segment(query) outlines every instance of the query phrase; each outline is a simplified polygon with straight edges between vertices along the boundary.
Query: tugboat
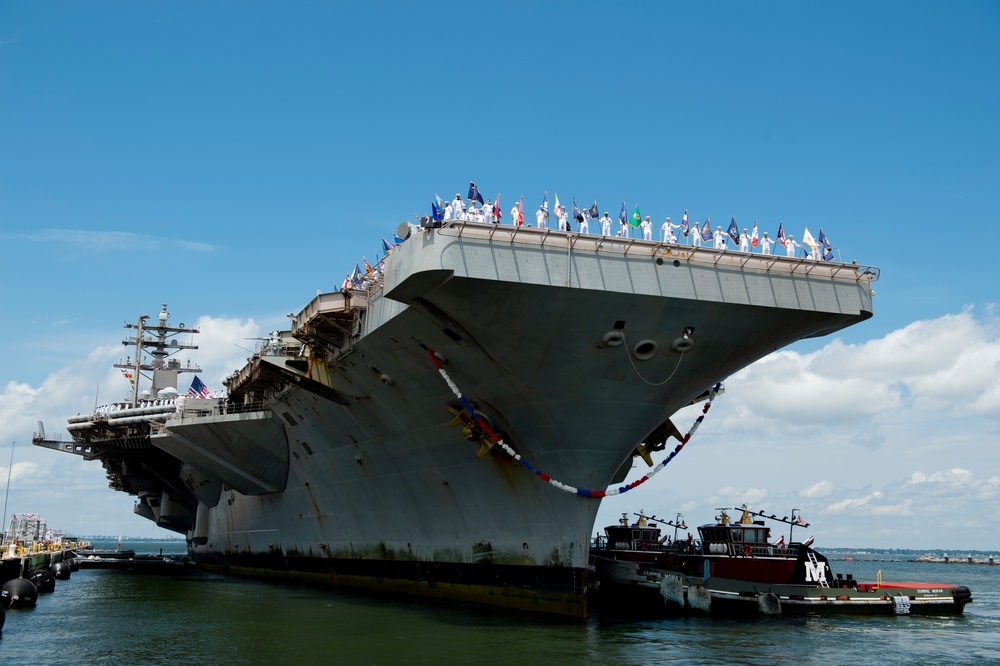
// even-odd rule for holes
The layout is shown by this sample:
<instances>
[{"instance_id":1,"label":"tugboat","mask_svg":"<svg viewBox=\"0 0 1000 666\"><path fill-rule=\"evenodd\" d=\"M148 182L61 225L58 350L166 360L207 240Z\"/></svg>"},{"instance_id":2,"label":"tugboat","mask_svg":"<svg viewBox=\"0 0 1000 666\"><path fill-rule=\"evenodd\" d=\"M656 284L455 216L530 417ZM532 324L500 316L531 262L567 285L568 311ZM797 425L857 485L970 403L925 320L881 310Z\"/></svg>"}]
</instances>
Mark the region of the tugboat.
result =
<instances>
[{"instance_id":1,"label":"tugboat","mask_svg":"<svg viewBox=\"0 0 1000 666\"><path fill-rule=\"evenodd\" d=\"M618 524L606 527L604 537L597 536L591 550L591 564L598 582L598 596L638 607L657 608L673 614L699 613L715 615L793 615L816 613L960 615L972 598L969 588L953 584L881 581L881 570L875 582L859 582L851 575L833 574L828 559L812 548L813 536L801 542L792 541L794 526L809 527L795 508L790 517L766 516L763 511L753 512L743 504L739 521L732 522L723 508L715 523L698 527L698 540L689 531L684 539L677 532L688 528L680 513L674 522L640 512L632 525L625 513ZM787 544L783 536L773 539L765 519L790 525ZM673 537L662 529L660 525L674 527Z\"/></svg>"}]
</instances>

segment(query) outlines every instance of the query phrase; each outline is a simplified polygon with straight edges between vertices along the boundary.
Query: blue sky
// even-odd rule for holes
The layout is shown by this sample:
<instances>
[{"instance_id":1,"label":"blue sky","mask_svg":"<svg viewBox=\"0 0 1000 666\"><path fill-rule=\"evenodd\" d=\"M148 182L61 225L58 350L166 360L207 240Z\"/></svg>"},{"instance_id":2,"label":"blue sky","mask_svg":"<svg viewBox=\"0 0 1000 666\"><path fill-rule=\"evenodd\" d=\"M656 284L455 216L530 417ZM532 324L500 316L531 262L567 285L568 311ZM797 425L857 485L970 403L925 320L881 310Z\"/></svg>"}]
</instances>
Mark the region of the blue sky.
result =
<instances>
[{"instance_id":1,"label":"blue sky","mask_svg":"<svg viewBox=\"0 0 1000 666\"><path fill-rule=\"evenodd\" d=\"M545 192L617 213L623 199L660 223L665 215L750 227L754 219L773 236L780 220L796 237L823 229L844 260L879 266L874 318L829 338L804 341L731 378L694 444L645 490L605 503L601 522L640 508L662 515L684 510L689 523L710 521L715 506L747 500L771 509L803 507L822 544L1000 549L1000 537L976 531L973 518L1000 510L1000 349L994 240L1000 188L1000 5L991 2L549 3L240 3L7 2L0 9L0 344L0 474L6 477L10 441L16 443L10 511L42 513L51 525L74 531L150 535L152 524L130 515L132 498L108 490L101 467L29 446L39 419L51 433L79 410L126 390L109 366L121 355L122 323L169 303L174 322L201 323L203 380L214 384L242 364L249 338L280 326L318 290L331 291L362 256L371 260L399 223L428 211L434 193L449 199L475 179L486 197L501 193L504 212L521 195L532 212Z\"/></svg>"}]
</instances>

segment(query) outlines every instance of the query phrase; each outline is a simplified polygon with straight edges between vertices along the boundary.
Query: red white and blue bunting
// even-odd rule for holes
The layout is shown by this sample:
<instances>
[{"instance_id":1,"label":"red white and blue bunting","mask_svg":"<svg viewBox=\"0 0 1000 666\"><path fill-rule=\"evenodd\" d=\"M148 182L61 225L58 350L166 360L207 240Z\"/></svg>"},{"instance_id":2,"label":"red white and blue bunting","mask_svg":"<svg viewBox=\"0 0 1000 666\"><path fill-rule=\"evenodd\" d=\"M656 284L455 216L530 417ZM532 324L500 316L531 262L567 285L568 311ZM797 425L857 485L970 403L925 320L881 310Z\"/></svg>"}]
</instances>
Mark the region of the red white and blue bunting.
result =
<instances>
[{"instance_id":1,"label":"red white and blue bunting","mask_svg":"<svg viewBox=\"0 0 1000 666\"><path fill-rule=\"evenodd\" d=\"M577 488L554 479L524 459L497 435L482 416L478 414L454 382L443 368L440 360L432 350L428 348L428 354L432 362L467 412L489 437L509 455L542 480L563 491L581 496L600 498L623 494L646 482L664 468L685 446L701 424L722 387L722 383L717 383L712 389L702 411L682 440L669 454L648 473L629 484L605 490L591 490Z\"/></svg>"}]
</instances>

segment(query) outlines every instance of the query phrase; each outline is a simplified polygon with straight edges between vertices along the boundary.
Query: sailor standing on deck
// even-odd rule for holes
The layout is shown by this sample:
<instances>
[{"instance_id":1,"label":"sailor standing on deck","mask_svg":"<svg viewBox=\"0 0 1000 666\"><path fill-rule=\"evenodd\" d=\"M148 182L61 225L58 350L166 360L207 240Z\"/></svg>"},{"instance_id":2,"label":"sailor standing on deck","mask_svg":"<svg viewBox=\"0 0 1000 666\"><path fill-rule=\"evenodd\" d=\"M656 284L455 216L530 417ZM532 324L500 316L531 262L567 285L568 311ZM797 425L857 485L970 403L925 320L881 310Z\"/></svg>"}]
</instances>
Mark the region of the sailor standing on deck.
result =
<instances>
[{"instance_id":1,"label":"sailor standing on deck","mask_svg":"<svg viewBox=\"0 0 1000 666\"><path fill-rule=\"evenodd\" d=\"M546 229L546 222L548 215L547 208L546 204L543 203L536 212L536 224L537 228L542 229Z\"/></svg>"},{"instance_id":2,"label":"sailor standing on deck","mask_svg":"<svg viewBox=\"0 0 1000 666\"><path fill-rule=\"evenodd\" d=\"M520 210L519 206L516 203L511 210L511 221L514 226L519 226Z\"/></svg>"},{"instance_id":3,"label":"sailor standing on deck","mask_svg":"<svg viewBox=\"0 0 1000 666\"><path fill-rule=\"evenodd\" d=\"M765 255L770 255L773 242L768 236L767 232L763 232L763 236L760 240L761 248L761 253Z\"/></svg>"},{"instance_id":4,"label":"sailor standing on deck","mask_svg":"<svg viewBox=\"0 0 1000 666\"><path fill-rule=\"evenodd\" d=\"M717 226L717 228L713 235L714 241L714 249L726 249L726 239L728 236L721 230L721 226Z\"/></svg>"},{"instance_id":5,"label":"sailor standing on deck","mask_svg":"<svg viewBox=\"0 0 1000 666\"><path fill-rule=\"evenodd\" d=\"M444 208L443 221L448 221L452 219L453 215L453 211L452 207L451 202L445 202Z\"/></svg>"},{"instance_id":6,"label":"sailor standing on deck","mask_svg":"<svg viewBox=\"0 0 1000 666\"><path fill-rule=\"evenodd\" d=\"M652 239L652 225L649 216L646 216L644 220L640 224L640 226L642 231L643 239L648 241Z\"/></svg>"},{"instance_id":7,"label":"sailor standing on deck","mask_svg":"<svg viewBox=\"0 0 1000 666\"><path fill-rule=\"evenodd\" d=\"M483 208L483 216L485 222L491 224L495 222L492 202L491 200L487 200Z\"/></svg>"},{"instance_id":8,"label":"sailor standing on deck","mask_svg":"<svg viewBox=\"0 0 1000 666\"><path fill-rule=\"evenodd\" d=\"M748 233L746 228L744 228L743 232L740 236L739 249L742 252L749 252L749 245L750 237Z\"/></svg>"},{"instance_id":9,"label":"sailor standing on deck","mask_svg":"<svg viewBox=\"0 0 1000 666\"><path fill-rule=\"evenodd\" d=\"M560 206L557 212L558 222L560 231L572 231L567 222L568 218L568 214L564 206Z\"/></svg>"},{"instance_id":10,"label":"sailor standing on deck","mask_svg":"<svg viewBox=\"0 0 1000 666\"><path fill-rule=\"evenodd\" d=\"M612 221L607 211L605 211L603 215L598 222L600 222L601 234L603 236L609 236L611 228Z\"/></svg>"},{"instance_id":11,"label":"sailor standing on deck","mask_svg":"<svg viewBox=\"0 0 1000 666\"><path fill-rule=\"evenodd\" d=\"M794 257L796 253L795 250L797 247L801 247L801 245L793 240L793 236L789 235L785 242L786 251L788 257Z\"/></svg>"},{"instance_id":12,"label":"sailor standing on deck","mask_svg":"<svg viewBox=\"0 0 1000 666\"><path fill-rule=\"evenodd\" d=\"M677 238L673 230L682 228L682 225L678 224L676 225L671 223L669 215L661 227L662 234L661 235L663 241L669 243L677 243Z\"/></svg>"},{"instance_id":13,"label":"sailor standing on deck","mask_svg":"<svg viewBox=\"0 0 1000 666\"><path fill-rule=\"evenodd\" d=\"M462 200L460 194L456 194L455 199L452 204L453 213L454 219L459 220L464 220L465 204Z\"/></svg>"}]
</instances>

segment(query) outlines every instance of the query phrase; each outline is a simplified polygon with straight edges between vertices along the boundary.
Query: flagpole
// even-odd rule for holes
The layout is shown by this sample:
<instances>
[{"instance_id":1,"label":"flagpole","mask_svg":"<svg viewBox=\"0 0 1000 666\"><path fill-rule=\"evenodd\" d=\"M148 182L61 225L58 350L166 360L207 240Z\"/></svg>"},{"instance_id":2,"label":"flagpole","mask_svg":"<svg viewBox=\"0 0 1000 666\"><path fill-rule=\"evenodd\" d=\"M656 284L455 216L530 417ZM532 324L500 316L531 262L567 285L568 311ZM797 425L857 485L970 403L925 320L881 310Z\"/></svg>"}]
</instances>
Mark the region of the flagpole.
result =
<instances>
[{"instance_id":1,"label":"flagpole","mask_svg":"<svg viewBox=\"0 0 1000 666\"><path fill-rule=\"evenodd\" d=\"M3 523L6 519L12 470L14 451L15 442L12 441L11 448L10 465L9 463L7 484L5 494L5 502L4 506L3 517L0 521L0 528L4 527ZM6 535L6 528L4 531L0 533L0 543L2 543L3 539Z\"/></svg>"}]
</instances>

